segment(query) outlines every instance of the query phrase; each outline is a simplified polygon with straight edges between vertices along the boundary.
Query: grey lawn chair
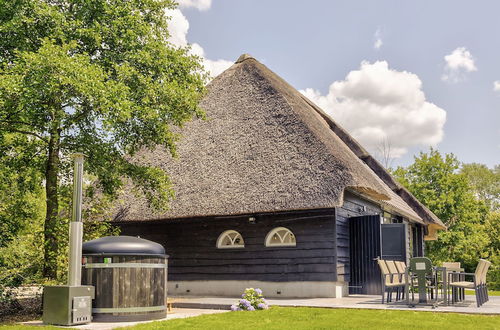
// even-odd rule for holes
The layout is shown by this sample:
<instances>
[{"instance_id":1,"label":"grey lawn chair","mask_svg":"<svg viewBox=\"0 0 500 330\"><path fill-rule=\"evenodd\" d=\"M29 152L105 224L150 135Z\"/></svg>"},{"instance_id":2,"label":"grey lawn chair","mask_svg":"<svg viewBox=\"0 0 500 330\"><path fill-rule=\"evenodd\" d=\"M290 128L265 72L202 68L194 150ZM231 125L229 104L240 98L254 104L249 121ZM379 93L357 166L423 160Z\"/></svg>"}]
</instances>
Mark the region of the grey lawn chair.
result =
<instances>
[{"instance_id":1,"label":"grey lawn chair","mask_svg":"<svg viewBox=\"0 0 500 330\"><path fill-rule=\"evenodd\" d=\"M382 286L382 303L384 303L384 296L385 292L388 292L387 297L387 302L391 302L391 294L393 289L404 288L406 285L406 279L402 278L400 279L399 275L404 275L397 272L391 273L387 265L385 260L377 259L378 264L381 272Z\"/></svg>"},{"instance_id":2,"label":"grey lawn chair","mask_svg":"<svg viewBox=\"0 0 500 330\"><path fill-rule=\"evenodd\" d=\"M453 273L456 274L466 276L472 276L473 281L454 281L449 280L449 285L452 289L452 303L456 302L456 299L453 288L474 289L475 293L477 306L480 307L484 302L488 301L488 295L486 281L487 270L491 264L488 260L480 259L478 264L474 273ZM450 275L450 279L452 278Z\"/></svg>"},{"instance_id":3,"label":"grey lawn chair","mask_svg":"<svg viewBox=\"0 0 500 330\"><path fill-rule=\"evenodd\" d=\"M437 302L437 272L435 272L430 259L425 257L415 257L410 259L410 271L414 277L412 280L414 279L418 288L419 299L419 303L428 303L427 294L434 305ZM436 291L436 293L434 296L434 291Z\"/></svg>"}]
</instances>

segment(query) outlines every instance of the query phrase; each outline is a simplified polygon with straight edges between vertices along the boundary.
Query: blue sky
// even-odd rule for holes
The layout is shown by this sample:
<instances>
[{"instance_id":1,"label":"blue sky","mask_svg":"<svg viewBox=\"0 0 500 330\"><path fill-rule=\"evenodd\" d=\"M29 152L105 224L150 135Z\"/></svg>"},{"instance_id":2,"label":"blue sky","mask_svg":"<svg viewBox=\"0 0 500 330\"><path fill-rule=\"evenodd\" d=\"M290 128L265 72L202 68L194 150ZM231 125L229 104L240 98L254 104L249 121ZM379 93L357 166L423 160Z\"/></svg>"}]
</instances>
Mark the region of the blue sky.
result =
<instances>
[{"instance_id":1,"label":"blue sky","mask_svg":"<svg viewBox=\"0 0 500 330\"><path fill-rule=\"evenodd\" d=\"M390 145L394 165L408 165L420 150L426 151L431 144L444 153L453 152L462 162L478 162L492 166L500 163L500 41L500 1L355 1L205 0L182 0L179 11L174 12L171 27L175 45L192 44L194 52L204 57L208 69L217 74L237 59L240 54L248 52L317 103L374 154L383 144Z\"/></svg>"}]
</instances>

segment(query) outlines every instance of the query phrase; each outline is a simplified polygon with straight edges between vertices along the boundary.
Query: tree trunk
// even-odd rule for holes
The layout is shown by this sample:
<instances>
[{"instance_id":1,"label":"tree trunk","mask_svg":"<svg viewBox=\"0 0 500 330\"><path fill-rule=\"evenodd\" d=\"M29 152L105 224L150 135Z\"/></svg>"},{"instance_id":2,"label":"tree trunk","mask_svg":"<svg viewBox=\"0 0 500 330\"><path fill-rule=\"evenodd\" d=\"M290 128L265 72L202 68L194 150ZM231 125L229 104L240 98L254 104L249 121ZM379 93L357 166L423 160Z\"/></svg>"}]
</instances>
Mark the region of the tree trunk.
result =
<instances>
[{"instance_id":1,"label":"tree trunk","mask_svg":"<svg viewBox=\"0 0 500 330\"><path fill-rule=\"evenodd\" d=\"M43 274L45 278L56 279L57 275L57 263L58 247L56 234L56 230L59 204L58 206L58 181L59 165L60 133L58 128L52 130L49 142L47 163L45 175L46 185L46 214L44 226L44 261Z\"/></svg>"}]
</instances>

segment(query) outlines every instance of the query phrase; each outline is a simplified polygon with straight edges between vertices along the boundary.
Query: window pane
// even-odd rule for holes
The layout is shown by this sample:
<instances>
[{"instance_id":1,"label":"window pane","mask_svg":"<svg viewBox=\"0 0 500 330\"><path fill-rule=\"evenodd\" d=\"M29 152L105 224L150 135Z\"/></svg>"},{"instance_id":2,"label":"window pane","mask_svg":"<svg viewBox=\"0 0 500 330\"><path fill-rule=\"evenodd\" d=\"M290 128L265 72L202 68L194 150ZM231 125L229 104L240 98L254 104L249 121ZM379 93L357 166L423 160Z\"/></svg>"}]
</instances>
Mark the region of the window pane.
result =
<instances>
[{"instance_id":1,"label":"window pane","mask_svg":"<svg viewBox=\"0 0 500 330\"><path fill-rule=\"evenodd\" d=\"M278 233L275 233L272 238L272 242L275 243L280 243L281 241L279 237Z\"/></svg>"},{"instance_id":2,"label":"window pane","mask_svg":"<svg viewBox=\"0 0 500 330\"><path fill-rule=\"evenodd\" d=\"M228 248L237 247L244 247L244 241L241 235L237 232L233 230L232 230L224 232L220 235L218 240L217 247L221 248L222 247Z\"/></svg>"},{"instance_id":3,"label":"window pane","mask_svg":"<svg viewBox=\"0 0 500 330\"><path fill-rule=\"evenodd\" d=\"M266 246L295 246L296 242L294 234L288 229L283 227L279 227L272 230L268 233L267 239L265 243Z\"/></svg>"}]
</instances>

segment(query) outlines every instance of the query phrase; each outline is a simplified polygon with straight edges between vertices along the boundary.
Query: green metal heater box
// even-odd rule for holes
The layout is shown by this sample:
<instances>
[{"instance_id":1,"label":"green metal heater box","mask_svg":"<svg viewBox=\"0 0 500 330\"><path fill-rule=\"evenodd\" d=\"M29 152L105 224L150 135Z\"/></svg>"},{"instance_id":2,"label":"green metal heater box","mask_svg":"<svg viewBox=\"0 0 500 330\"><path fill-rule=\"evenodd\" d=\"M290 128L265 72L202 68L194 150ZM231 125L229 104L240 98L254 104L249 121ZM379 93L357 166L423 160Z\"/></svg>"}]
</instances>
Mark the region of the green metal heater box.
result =
<instances>
[{"instance_id":1,"label":"green metal heater box","mask_svg":"<svg viewBox=\"0 0 500 330\"><path fill-rule=\"evenodd\" d=\"M45 286L43 293L43 323L57 325L73 325L89 323L92 319L91 313L92 309L92 300L95 296L95 290L93 286Z\"/></svg>"}]
</instances>

